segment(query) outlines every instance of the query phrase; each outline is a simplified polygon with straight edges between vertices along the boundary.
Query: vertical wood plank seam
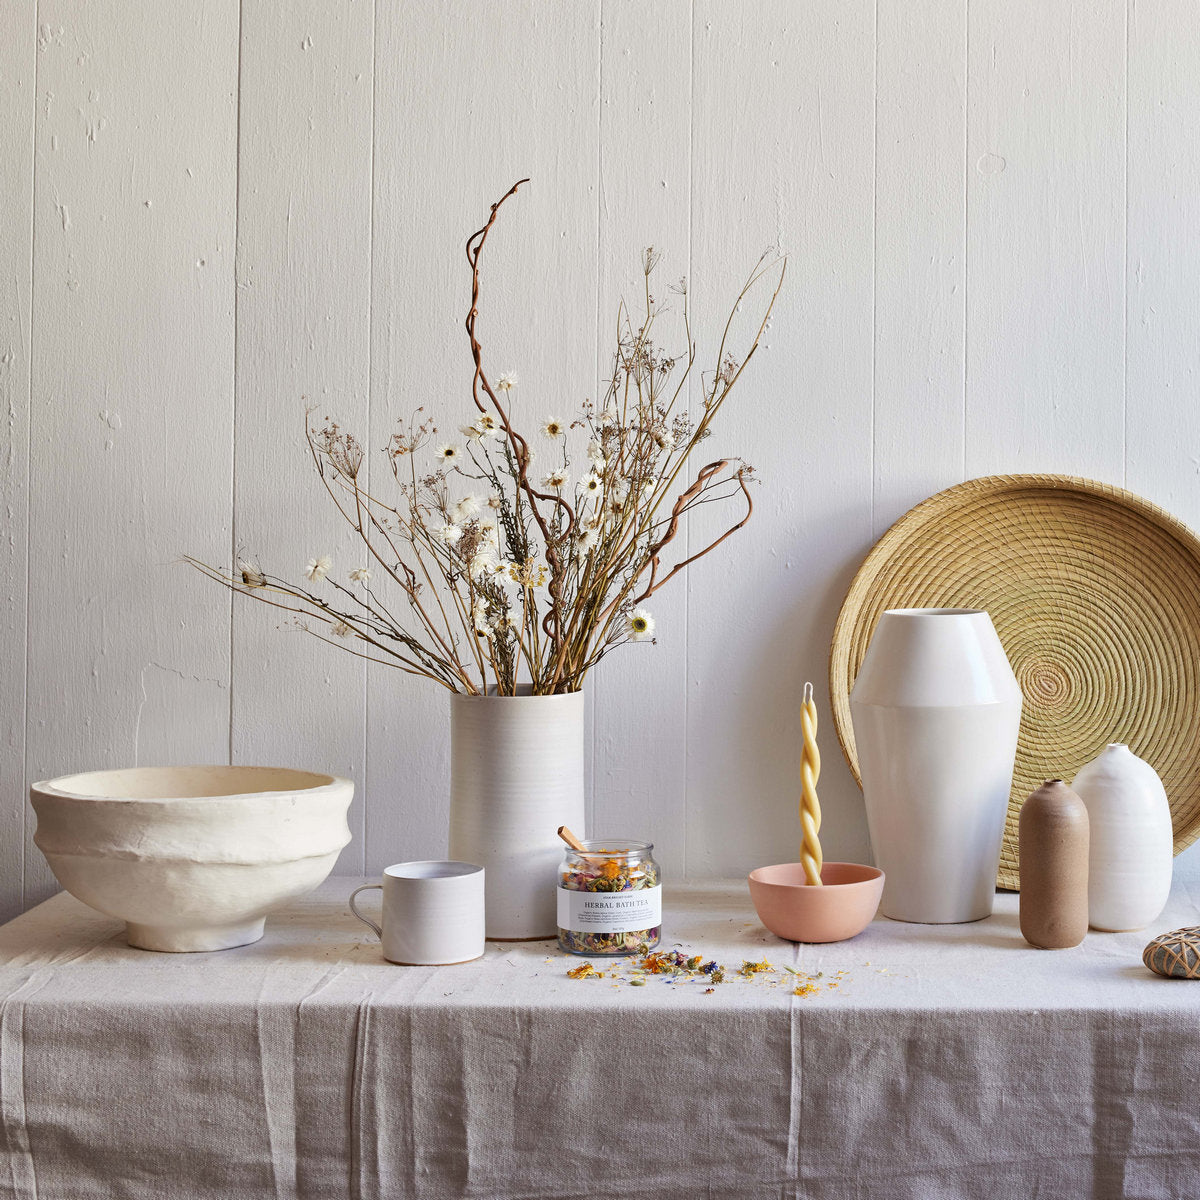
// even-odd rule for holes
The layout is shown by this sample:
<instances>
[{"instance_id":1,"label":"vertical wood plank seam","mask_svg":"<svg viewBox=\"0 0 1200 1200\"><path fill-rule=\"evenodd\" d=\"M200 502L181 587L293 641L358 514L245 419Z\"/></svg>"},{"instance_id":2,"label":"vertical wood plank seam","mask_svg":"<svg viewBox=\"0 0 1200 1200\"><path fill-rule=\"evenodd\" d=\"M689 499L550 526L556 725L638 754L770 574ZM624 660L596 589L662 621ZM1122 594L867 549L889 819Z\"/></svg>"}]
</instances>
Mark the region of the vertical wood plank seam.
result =
<instances>
[{"instance_id":1,"label":"vertical wood plank seam","mask_svg":"<svg viewBox=\"0 0 1200 1200\"><path fill-rule=\"evenodd\" d=\"M595 338L594 359L598 400L603 374L601 323L602 319L601 296L601 224L603 217L603 134L604 94L603 85L605 0L596 0L595 10L598 20L596 35L597 75L597 132L595 166L596 194L595 263L595 305L594 322ZM596 806L596 761L602 742L598 732L597 714L600 708L599 702L592 703L592 753L588 786L586 792L586 826L589 836L595 836L594 817ZM601 675L597 672L592 674L592 698L595 702L597 692L603 685Z\"/></svg>"},{"instance_id":2,"label":"vertical wood plank seam","mask_svg":"<svg viewBox=\"0 0 1200 1200\"><path fill-rule=\"evenodd\" d=\"M372 80L371 85L370 124L368 263L367 410L366 428L369 434L373 427L374 359L375 240L376 220L376 116L378 97L378 30L379 10L376 0L372 0L371 15L372 44L371 49ZM370 702L370 665L364 662L362 666L363 709L362 742L361 834L359 847L360 873L366 875L366 868L370 806L369 799L370 762L369 758ZM372 458L369 454L365 456L368 490L371 486Z\"/></svg>"},{"instance_id":3,"label":"vertical wood plank seam","mask_svg":"<svg viewBox=\"0 0 1200 1200\"><path fill-rule=\"evenodd\" d=\"M1126 0L1123 97L1124 109L1124 211L1123 234L1123 376L1122 399L1122 486L1127 487L1128 479L1129 334L1129 222L1130 202L1129 179L1129 138L1130 38L1133 0Z\"/></svg>"},{"instance_id":4,"label":"vertical wood plank seam","mask_svg":"<svg viewBox=\"0 0 1200 1200\"><path fill-rule=\"evenodd\" d=\"M230 456L230 489L231 569L236 570L238 525L237 454L239 362L240 356L240 308L239 265L241 242L241 211L242 108L243 82L242 76L244 29L244 0L238 0L237 91L235 103L234 245L233 250L233 363ZM235 668L235 624L234 593L229 593L229 656L228 679L229 694L228 715L227 760L231 766L234 760Z\"/></svg>"},{"instance_id":5,"label":"vertical wood plank seam","mask_svg":"<svg viewBox=\"0 0 1200 1200\"><path fill-rule=\"evenodd\" d=\"M692 668L690 640L690 613L691 583L690 574L685 570L683 580L683 632L685 673L684 682L683 743L682 806L684 822L683 835L684 844L683 859L685 878L690 878L692 869L690 838L689 781L690 703ZM689 130L688 163L688 203L687 300L690 304L694 275L693 247L694 243L695 145L695 0L689 0L689 85L688 108ZM691 556L690 522L685 522L683 533L686 558ZM703 374L701 370L700 383L703 394Z\"/></svg>"},{"instance_id":6,"label":"vertical wood plank seam","mask_svg":"<svg viewBox=\"0 0 1200 1200\"><path fill-rule=\"evenodd\" d=\"M970 0L963 0L964 32L963 77L963 224L962 255L962 372L961 477L964 481L967 476L968 403L969 367L969 259L971 243L970 172L969 158L971 117L970 102Z\"/></svg>"},{"instance_id":7,"label":"vertical wood plank seam","mask_svg":"<svg viewBox=\"0 0 1200 1200\"><path fill-rule=\"evenodd\" d=\"M29 333L26 438L25 505L25 548L24 553L25 575L24 597L25 611L25 665L21 691L23 718L21 724L21 754L23 787L20 799L22 814L22 852L20 858L20 898L21 912L27 907L26 889L29 804L26 791L32 781L28 758L29 736L29 683L31 664L31 560L32 470L34 370L34 350L37 276L34 269L37 228L38 145L40 66L37 38L40 25L40 0L35 0L32 50L34 59L33 116L30 133L31 143L29 302Z\"/></svg>"},{"instance_id":8,"label":"vertical wood plank seam","mask_svg":"<svg viewBox=\"0 0 1200 1200\"><path fill-rule=\"evenodd\" d=\"M879 76L879 0L875 0L873 13L874 35L873 72L872 205L872 339L871 398L869 432L870 449L869 526L872 542L876 536L877 447L878 339L878 184Z\"/></svg>"}]
</instances>

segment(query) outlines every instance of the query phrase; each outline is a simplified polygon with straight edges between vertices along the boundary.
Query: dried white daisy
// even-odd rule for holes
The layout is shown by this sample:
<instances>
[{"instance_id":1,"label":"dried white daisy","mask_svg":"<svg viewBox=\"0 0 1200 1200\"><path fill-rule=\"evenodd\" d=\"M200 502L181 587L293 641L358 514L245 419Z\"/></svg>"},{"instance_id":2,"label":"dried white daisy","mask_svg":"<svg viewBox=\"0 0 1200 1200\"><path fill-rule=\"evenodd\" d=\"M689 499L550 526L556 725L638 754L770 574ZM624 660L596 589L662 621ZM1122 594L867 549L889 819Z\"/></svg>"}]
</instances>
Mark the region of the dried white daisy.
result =
<instances>
[{"instance_id":1,"label":"dried white daisy","mask_svg":"<svg viewBox=\"0 0 1200 1200\"><path fill-rule=\"evenodd\" d=\"M562 421L556 417L547 417L542 426L542 432L545 437L551 439L556 439L564 437L566 433L566 427Z\"/></svg>"},{"instance_id":2,"label":"dried white daisy","mask_svg":"<svg viewBox=\"0 0 1200 1200\"><path fill-rule=\"evenodd\" d=\"M437 457L444 463L452 463L457 461L460 455L460 450L457 445L446 443L439 447L436 452Z\"/></svg>"},{"instance_id":3,"label":"dried white daisy","mask_svg":"<svg viewBox=\"0 0 1200 1200\"><path fill-rule=\"evenodd\" d=\"M568 472L564 469L558 469L551 472L542 479L542 486L551 489L560 489L566 486L569 480Z\"/></svg>"},{"instance_id":4,"label":"dried white daisy","mask_svg":"<svg viewBox=\"0 0 1200 1200\"><path fill-rule=\"evenodd\" d=\"M325 578L332 566L332 562L330 556L319 556L309 559L305 569L305 574L308 579L315 582Z\"/></svg>"},{"instance_id":5,"label":"dried white daisy","mask_svg":"<svg viewBox=\"0 0 1200 1200\"><path fill-rule=\"evenodd\" d=\"M487 602L480 597L473 606L472 615L474 630L477 636L485 638L491 638L495 632L487 619Z\"/></svg>"},{"instance_id":6,"label":"dried white daisy","mask_svg":"<svg viewBox=\"0 0 1200 1200\"><path fill-rule=\"evenodd\" d=\"M498 561L496 551L491 547L485 545L478 550L472 558L468 568L470 576L477 581L494 572Z\"/></svg>"},{"instance_id":7,"label":"dried white daisy","mask_svg":"<svg viewBox=\"0 0 1200 1200\"><path fill-rule=\"evenodd\" d=\"M460 427L463 433L472 441L477 443L498 436L501 432L501 427L495 416L489 413L481 413L472 424Z\"/></svg>"},{"instance_id":8,"label":"dried white daisy","mask_svg":"<svg viewBox=\"0 0 1200 1200\"><path fill-rule=\"evenodd\" d=\"M455 523L460 523L478 514L481 509L481 503L477 496L472 494L462 498L455 507L452 514Z\"/></svg>"},{"instance_id":9,"label":"dried white daisy","mask_svg":"<svg viewBox=\"0 0 1200 1200\"><path fill-rule=\"evenodd\" d=\"M644 608L635 608L629 615L627 622L629 633L629 640L637 642L651 640L655 630L655 621L652 615Z\"/></svg>"},{"instance_id":10,"label":"dried white daisy","mask_svg":"<svg viewBox=\"0 0 1200 1200\"><path fill-rule=\"evenodd\" d=\"M243 585L252 589L266 586L266 577L254 563L239 559L237 563L237 568L240 574Z\"/></svg>"},{"instance_id":11,"label":"dried white daisy","mask_svg":"<svg viewBox=\"0 0 1200 1200\"><path fill-rule=\"evenodd\" d=\"M364 583L369 582L372 577L372 573L370 569L361 567L353 570L349 573L349 577L352 581Z\"/></svg>"},{"instance_id":12,"label":"dried white daisy","mask_svg":"<svg viewBox=\"0 0 1200 1200\"><path fill-rule=\"evenodd\" d=\"M592 526L582 531L576 543L576 555L578 559L583 560L599 541L599 532Z\"/></svg>"},{"instance_id":13,"label":"dried white daisy","mask_svg":"<svg viewBox=\"0 0 1200 1200\"><path fill-rule=\"evenodd\" d=\"M452 523L447 523L438 530L436 535L438 539L448 546L454 546L461 540L463 533L462 528L456 524Z\"/></svg>"},{"instance_id":14,"label":"dried white daisy","mask_svg":"<svg viewBox=\"0 0 1200 1200\"><path fill-rule=\"evenodd\" d=\"M599 442L593 439L588 444L586 453L589 460L600 470L604 470L605 458L603 449Z\"/></svg>"},{"instance_id":15,"label":"dried white daisy","mask_svg":"<svg viewBox=\"0 0 1200 1200\"><path fill-rule=\"evenodd\" d=\"M496 383L496 389L507 392L516 386L518 381L515 373L510 371L499 376Z\"/></svg>"},{"instance_id":16,"label":"dried white daisy","mask_svg":"<svg viewBox=\"0 0 1200 1200\"><path fill-rule=\"evenodd\" d=\"M587 495L599 498L603 493L603 481L600 475L593 471L583 478L580 483L580 490Z\"/></svg>"}]
</instances>

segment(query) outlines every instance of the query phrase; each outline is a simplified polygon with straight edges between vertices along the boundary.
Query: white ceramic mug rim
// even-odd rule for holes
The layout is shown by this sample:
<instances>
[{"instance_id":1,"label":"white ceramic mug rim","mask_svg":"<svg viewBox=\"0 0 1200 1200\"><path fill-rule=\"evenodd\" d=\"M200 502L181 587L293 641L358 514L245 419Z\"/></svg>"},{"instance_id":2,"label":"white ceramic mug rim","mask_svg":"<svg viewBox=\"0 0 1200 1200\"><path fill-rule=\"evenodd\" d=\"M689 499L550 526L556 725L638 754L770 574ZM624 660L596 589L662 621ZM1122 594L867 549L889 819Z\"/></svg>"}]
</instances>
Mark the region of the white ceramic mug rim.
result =
<instances>
[{"instance_id":1,"label":"white ceramic mug rim","mask_svg":"<svg viewBox=\"0 0 1200 1200\"><path fill-rule=\"evenodd\" d=\"M485 870L481 865L458 860L416 860L390 865L384 869L383 874L386 878L428 881L463 878L481 873ZM421 868L432 868L432 870L421 870Z\"/></svg>"}]
</instances>

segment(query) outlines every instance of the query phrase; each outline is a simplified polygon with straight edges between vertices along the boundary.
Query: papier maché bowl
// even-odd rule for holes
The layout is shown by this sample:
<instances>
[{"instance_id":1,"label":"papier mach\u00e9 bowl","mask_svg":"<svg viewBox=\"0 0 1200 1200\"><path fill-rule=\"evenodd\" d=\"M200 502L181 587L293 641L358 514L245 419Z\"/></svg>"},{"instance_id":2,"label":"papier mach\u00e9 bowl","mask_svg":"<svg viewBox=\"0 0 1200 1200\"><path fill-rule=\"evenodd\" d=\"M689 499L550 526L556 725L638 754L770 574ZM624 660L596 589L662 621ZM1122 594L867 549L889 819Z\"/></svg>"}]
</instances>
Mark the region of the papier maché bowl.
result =
<instances>
[{"instance_id":1,"label":"papier mach\u00e9 bowl","mask_svg":"<svg viewBox=\"0 0 1200 1200\"><path fill-rule=\"evenodd\" d=\"M763 925L772 933L786 940L815 943L841 941L856 936L873 920L880 902L885 874L877 868L860 864L825 862L821 871L822 886L807 885L802 863L779 864L758 868L749 874L749 887L753 903Z\"/></svg>"},{"instance_id":2,"label":"papier mach\u00e9 bowl","mask_svg":"<svg viewBox=\"0 0 1200 1200\"><path fill-rule=\"evenodd\" d=\"M351 836L345 816L353 794L353 782L328 775L271 767L194 766L133 768L76 774L32 785L30 796L38 823L34 839L60 884L78 899L101 912L126 922L129 945L149 950L176 952L219 950L250 943L262 938L266 912L314 888L325 879Z\"/></svg>"}]
</instances>

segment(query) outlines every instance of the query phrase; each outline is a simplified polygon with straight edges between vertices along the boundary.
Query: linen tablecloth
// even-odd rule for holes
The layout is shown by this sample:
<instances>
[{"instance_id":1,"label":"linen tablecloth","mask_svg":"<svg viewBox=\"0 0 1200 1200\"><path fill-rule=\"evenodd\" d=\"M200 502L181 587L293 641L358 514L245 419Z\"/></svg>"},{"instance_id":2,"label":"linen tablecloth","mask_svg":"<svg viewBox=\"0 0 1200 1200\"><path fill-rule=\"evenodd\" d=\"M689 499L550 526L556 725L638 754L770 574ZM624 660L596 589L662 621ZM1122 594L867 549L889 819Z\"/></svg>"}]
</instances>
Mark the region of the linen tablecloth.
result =
<instances>
[{"instance_id":1,"label":"linen tablecloth","mask_svg":"<svg viewBox=\"0 0 1200 1200\"><path fill-rule=\"evenodd\" d=\"M853 942L801 947L772 938L756 921L744 883L667 887L664 942L724 962L732 978L708 991L706 983L567 978L577 963L548 943L489 944L484 960L440 969L391 966L345 904L356 879L337 878L270 918L260 944L218 953L166 956L127 948L120 925L62 894L0 929L0 1103L3 1121L0 1195L45 1200L115 1197L194 1200L372 1197L605 1197L886 1198L1173 1197L1200 1195L1200 983L1157 979L1141 966L1140 951L1151 934L1198 920L1194 884L1179 885L1163 918L1141 934L1089 934L1082 947L1056 953L1029 948L1018 935L1016 895L999 895L994 916L978 924L932 927L877 920ZM795 995L791 975L733 976L743 960L764 958L816 977L813 994Z\"/></svg>"}]
</instances>

